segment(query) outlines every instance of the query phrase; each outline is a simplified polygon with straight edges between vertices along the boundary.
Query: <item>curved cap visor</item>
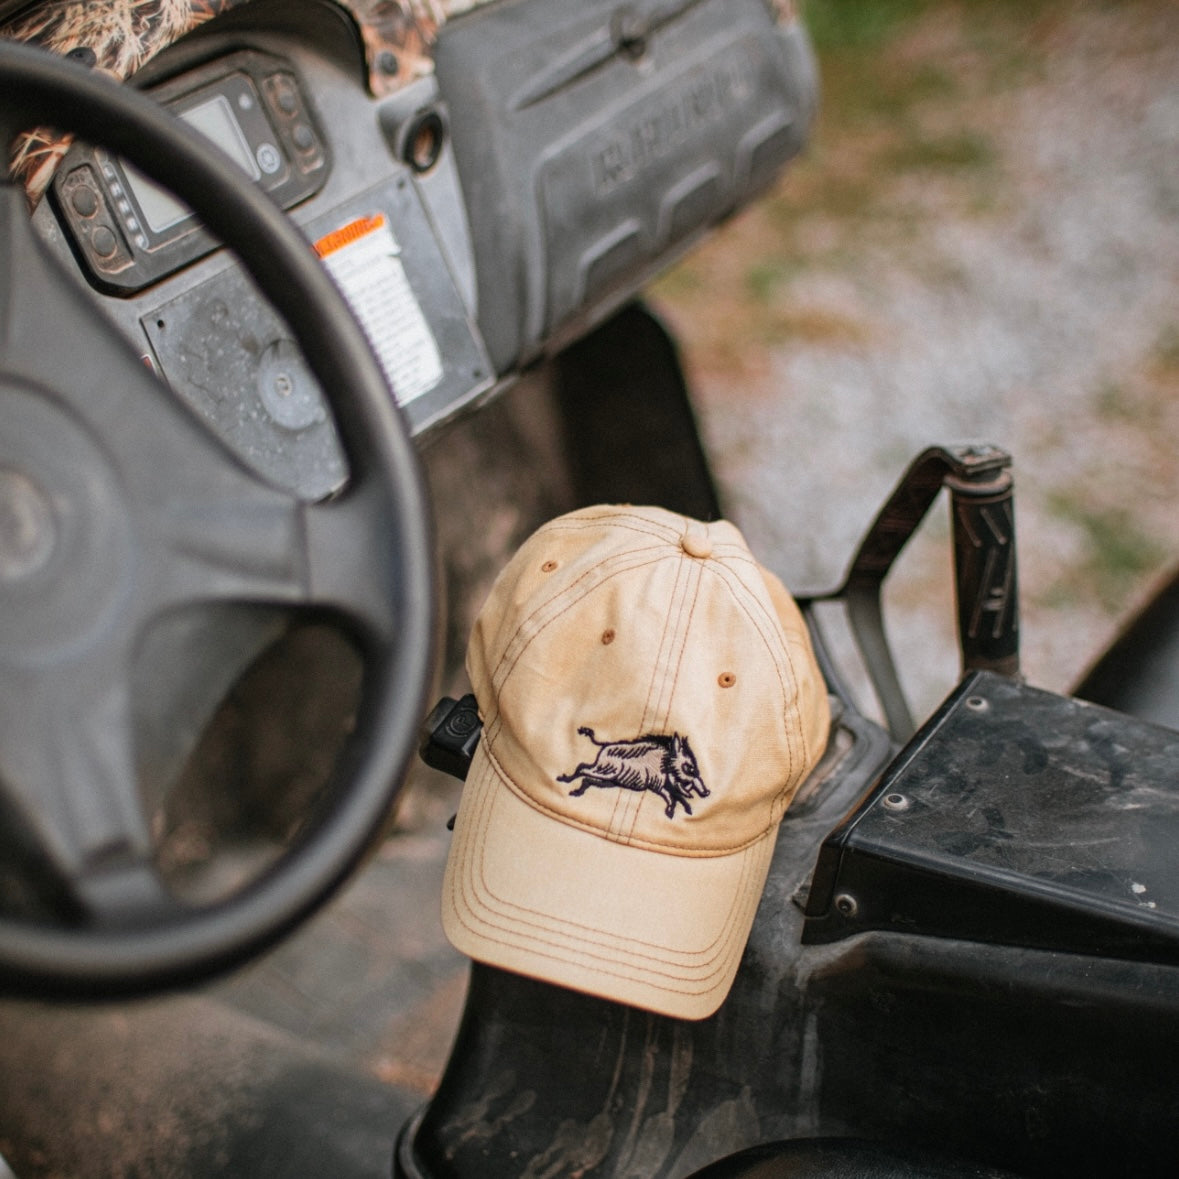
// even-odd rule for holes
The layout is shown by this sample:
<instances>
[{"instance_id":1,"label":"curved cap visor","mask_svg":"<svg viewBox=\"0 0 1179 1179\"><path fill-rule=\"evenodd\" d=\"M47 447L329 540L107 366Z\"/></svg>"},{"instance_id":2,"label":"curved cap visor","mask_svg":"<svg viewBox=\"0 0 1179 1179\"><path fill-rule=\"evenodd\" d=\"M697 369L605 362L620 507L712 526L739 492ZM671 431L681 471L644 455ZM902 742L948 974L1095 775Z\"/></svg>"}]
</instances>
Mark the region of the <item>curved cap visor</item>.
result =
<instances>
[{"instance_id":1,"label":"curved cap visor","mask_svg":"<svg viewBox=\"0 0 1179 1179\"><path fill-rule=\"evenodd\" d=\"M484 962L675 1017L701 1019L719 1007L735 975L760 899L782 814L824 749L828 726L827 695L800 611L783 586L754 560L738 530L725 521L704 524L655 508L599 507L568 514L537 530L501 573L473 629L466 667L485 723L461 802L444 885L443 924L455 947Z\"/></svg>"},{"instance_id":2,"label":"curved cap visor","mask_svg":"<svg viewBox=\"0 0 1179 1179\"><path fill-rule=\"evenodd\" d=\"M458 950L492 965L679 1018L695 1020L709 1016L722 1004L735 976L761 896L774 847L777 827L733 855L701 857L654 855L644 848L606 840L578 827L557 823L515 795L481 740L467 779L443 886L444 931Z\"/></svg>"}]
</instances>

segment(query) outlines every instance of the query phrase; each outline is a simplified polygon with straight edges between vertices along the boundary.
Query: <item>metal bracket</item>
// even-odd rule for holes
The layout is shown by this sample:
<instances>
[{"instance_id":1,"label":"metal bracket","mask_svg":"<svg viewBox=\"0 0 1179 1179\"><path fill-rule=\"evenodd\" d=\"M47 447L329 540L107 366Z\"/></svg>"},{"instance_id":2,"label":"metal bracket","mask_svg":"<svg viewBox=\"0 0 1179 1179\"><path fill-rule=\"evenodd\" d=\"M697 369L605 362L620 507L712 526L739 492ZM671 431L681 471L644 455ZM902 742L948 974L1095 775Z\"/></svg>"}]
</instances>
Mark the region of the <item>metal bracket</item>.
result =
<instances>
[{"instance_id":1,"label":"metal bracket","mask_svg":"<svg viewBox=\"0 0 1179 1179\"><path fill-rule=\"evenodd\" d=\"M1014 484L1010 471L1011 455L992 445L968 445L956 447L931 447L920 454L905 473L863 540L840 590L816 600L842 600L893 737L904 742L916 731L884 633L880 591L888 572L944 485L950 492L959 641L964 672L987 669L1013 678L1019 675L1018 593L1014 522Z\"/></svg>"}]
</instances>

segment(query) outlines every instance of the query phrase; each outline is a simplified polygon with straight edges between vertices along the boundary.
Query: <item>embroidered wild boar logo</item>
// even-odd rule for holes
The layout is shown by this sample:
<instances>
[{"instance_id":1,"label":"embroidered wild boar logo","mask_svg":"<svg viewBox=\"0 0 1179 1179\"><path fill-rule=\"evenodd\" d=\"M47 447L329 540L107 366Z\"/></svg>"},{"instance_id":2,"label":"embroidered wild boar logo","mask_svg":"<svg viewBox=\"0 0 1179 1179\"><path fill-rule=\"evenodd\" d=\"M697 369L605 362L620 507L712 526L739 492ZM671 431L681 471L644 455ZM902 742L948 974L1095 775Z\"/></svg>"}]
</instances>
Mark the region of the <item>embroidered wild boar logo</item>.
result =
<instances>
[{"instance_id":1,"label":"embroidered wild boar logo","mask_svg":"<svg viewBox=\"0 0 1179 1179\"><path fill-rule=\"evenodd\" d=\"M681 806L686 814L691 815L690 795L705 799L710 793L700 776L696 761L687 739L679 734L663 735L652 734L626 741L599 742L591 728L581 726L577 733L590 739L598 749L593 763L582 763L572 773L557 776L557 782L571 783L580 778L582 783L570 793L570 797L580 797L591 787L618 788L639 792L649 791L659 796L665 803L665 814L670 819L675 817L676 805Z\"/></svg>"}]
</instances>

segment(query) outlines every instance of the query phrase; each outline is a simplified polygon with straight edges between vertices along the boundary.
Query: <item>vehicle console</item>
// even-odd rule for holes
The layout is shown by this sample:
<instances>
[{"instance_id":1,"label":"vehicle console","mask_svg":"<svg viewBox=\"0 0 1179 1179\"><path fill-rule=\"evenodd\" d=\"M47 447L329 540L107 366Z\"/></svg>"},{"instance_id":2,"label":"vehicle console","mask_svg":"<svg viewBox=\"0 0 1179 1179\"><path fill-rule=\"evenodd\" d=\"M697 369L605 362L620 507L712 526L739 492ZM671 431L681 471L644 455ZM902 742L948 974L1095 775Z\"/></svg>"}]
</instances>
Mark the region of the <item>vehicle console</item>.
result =
<instances>
[{"instance_id":1,"label":"vehicle console","mask_svg":"<svg viewBox=\"0 0 1179 1179\"><path fill-rule=\"evenodd\" d=\"M621 21L612 5L565 0L478 5L439 27L428 68L377 88L358 31L327 5L244 5L164 50L136 79L184 120L224 149L301 227L358 313L415 434L423 434L510 384L523 369L570 343L618 308L696 239L754 197L802 146L816 103L815 73L806 34L791 13L758 0L635 5ZM257 298L243 272L174 197L108 152L75 143L60 167L36 223L60 256L73 258L102 306L143 358L246 464L306 499L322 499L345 484L346 467L324 399L276 312Z\"/></svg>"},{"instance_id":2,"label":"vehicle console","mask_svg":"<svg viewBox=\"0 0 1179 1179\"><path fill-rule=\"evenodd\" d=\"M209 62L154 90L152 95L228 154L254 182L286 209L301 203L322 187L330 167L324 137L311 112L311 104L293 68L282 59L255 51L241 51ZM54 180L55 195L76 251L91 281L102 290L132 293L174 273L218 246L182 203L137 170L104 150L78 144L70 151Z\"/></svg>"},{"instance_id":3,"label":"vehicle console","mask_svg":"<svg viewBox=\"0 0 1179 1179\"><path fill-rule=\"evenodd\" d=\"M884 774L870 797L822 844L809 896L802 940L816 945L875 929L1179 966L1179 874L1175 869L1179 832L1174 784L1179 763L1179 738L1174 732L1101 707L984 672L969 676Z\"/></svg>"}]
</instances>

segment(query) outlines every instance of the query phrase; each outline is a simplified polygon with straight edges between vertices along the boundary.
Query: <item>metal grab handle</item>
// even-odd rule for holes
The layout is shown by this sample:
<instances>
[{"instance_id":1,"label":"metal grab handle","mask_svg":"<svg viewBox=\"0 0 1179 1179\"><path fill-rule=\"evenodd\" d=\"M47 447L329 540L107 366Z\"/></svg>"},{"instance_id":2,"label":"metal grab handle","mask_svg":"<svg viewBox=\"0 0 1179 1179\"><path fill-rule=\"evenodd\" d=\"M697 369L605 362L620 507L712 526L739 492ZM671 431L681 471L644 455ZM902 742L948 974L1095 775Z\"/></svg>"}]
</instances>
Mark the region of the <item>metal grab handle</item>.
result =
<instances>
[{"instance_id":1,"label":"metal grab handle","mask_svg":"<svg viewBox=\"0 0 1179 1179\"><path fill-rule=\"evenodd\" d=\"M985 669L1012 677L1019 675L1018 586L1014 523L1014 484L1010 471L1011 455L996 446L929 447L911 464L869 529L854 558L843 586L825 598L845 600L849 619L894 739L906 741L916 730L884 634L880 591L886 576L944 485L950 491L959 640L964 672Z\"/></svg>"},{"instance_id":2,"label":"metal grab handle","mask_svg":"<svg viewBox=\"0 0 1179 1179\"><path fill-rule=\"evenodd\" d=\"M1014 481L1009 470L1001 470L988 479L969 481L950 475L945 482L951 497L959 637L964 671L987 670L1015 678L1020 671L1017 568L1014 523Z\"/></svg>"}]
</instances>

